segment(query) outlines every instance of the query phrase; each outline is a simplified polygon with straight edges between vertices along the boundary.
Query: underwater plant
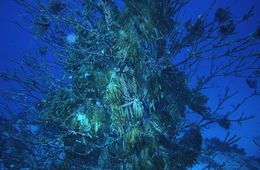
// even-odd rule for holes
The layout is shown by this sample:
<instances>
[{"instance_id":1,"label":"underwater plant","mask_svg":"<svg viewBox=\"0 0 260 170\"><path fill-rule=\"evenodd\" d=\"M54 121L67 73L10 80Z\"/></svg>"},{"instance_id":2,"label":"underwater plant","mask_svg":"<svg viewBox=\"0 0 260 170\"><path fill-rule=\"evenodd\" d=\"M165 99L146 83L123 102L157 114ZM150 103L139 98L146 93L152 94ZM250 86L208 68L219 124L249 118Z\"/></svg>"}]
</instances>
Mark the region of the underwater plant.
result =
<instances>
[{"instance_id":1,"label":"underwater plant","mask_svg":"<svg viewBox=\"0 0 260 170\"><path fill-rule=\"evenodd\" d=\"M25 9L24 17L29 21L33 29L32 34L37 37L41 45L35 52L24 56L22 62L17 64L20 70L19 74L1 72L2 79L16 81L22 88L3 92L4 96L8 99L22 104L26 112L34 115L28 120L19 120L17 124L29 134L20 132L14 136L12 128L8 128L10 136L6 134L1 137L5 141L11 139L19 141L20 146L24 144L22 139L26 138L30 146L26 148L26 161L18 168L24 168L93 169L186 169L196 164L198 156L202 153L202 132L211 124L216 123L228 130L231 123L236 122L240 123L253 117L242 114L238 119L230 119L231 115L239 110L240 106L253 96L259 95L256 83L250 81L259 78L259 74L251 74L259 69L259 28L253 33L238 38L234 38L236 27L243 23L253 15L253 8L249 9L248 13L240 17L233 17L229 8L218 8L215 13L215 18L210 19L209 14L214 13L213 8L217 0L213 0L211 5L205 13L192 20L185 21L183 17L185 8L190 0L120 0L124 7L119 7L116 0L73 0L64 2L60 0L13 0ZM248 77L247 84L256 90L224 115L218 116L226 102L238 92L231 93L228 87L214 109L207 106L208 98L203 92L216 77L229 77L227 76ZM190 112L200 115L200 122L188 122L186 116ZM56 59L54 63L47 63L44 59L46 51L52 52ZM211 64L208 70L204 75L199 73L199 68L206 62ZM35 134L31 132L32 124L40 128ZM61 77L54 75L52 68L61 72ZM5 154L1 158L10 160L9 154ZM7 148L0 148L6 152ZM8 110L8 106L3 106Z\"/></svg>"}]
</instances>

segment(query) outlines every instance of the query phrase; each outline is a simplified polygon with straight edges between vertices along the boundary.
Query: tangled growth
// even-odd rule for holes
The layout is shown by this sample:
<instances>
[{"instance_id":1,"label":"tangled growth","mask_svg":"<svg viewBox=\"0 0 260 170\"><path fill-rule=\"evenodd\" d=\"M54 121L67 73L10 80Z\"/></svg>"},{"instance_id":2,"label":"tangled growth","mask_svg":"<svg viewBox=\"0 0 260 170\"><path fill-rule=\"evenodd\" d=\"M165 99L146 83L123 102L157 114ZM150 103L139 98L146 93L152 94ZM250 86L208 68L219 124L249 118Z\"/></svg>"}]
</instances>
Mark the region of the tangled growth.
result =
<instances>
[{"instance_id":1,"label":"tangled growth","mask_svg":"<svg viewBox=\"0 0 260 170\"><path fill-rule=\"evenodd\" d=\"M219 8L213 12L214 0L208 10L197 18L186 21L183 17L185 7L189 0L123 0L119 2L124 6L118 6L118 2L111 0L76 0L65 2L58 0L48 0L44 1L32 0L14 0L20 5L26 8L26 16L33 27L32 34L37 37L42 44L36 53L24 56L22 64L26 68L19 76L9 73L1 73L2 78L14 80L21 84L24 93L18 98L8 98L24 104L27 112L31 112L33 106L33 120L40 124L42 130L37 137L26 138L34 143L28 150L32 150L36 145L41 152L32 151L34 156L33 161L24 163L28 167L34 168L53 167L61 169L86 168L121 169L185 169L196 164L198 156L203 152L201 131L210 124L217 123L228 130L231 121L239 122L252 118L243 115L234 121L228 117L239 109L239 105L222 116L216 116L221 110L223 103L233 96L228 89L217 105L215 110L207 106L208 97L201 92L215 77L224 76L244 76L253 79L259 77L257 64L260 52L253 48L259 46L259 27L256 32L239 38L232 37L237 26L253 15L253 8L247 13L239 18L233 16L228 8ZM189 111L200 115L202 121L191 123L186 121L186 115ZM42 58L36 56L46 56L46 49L52 52L56 60L53 64L44 62ZM204 62L210 63L209 71L204 75L198 75L199 69ZM63 75L59 78L51 73L50 69L54 66L59 69ZM256 86L254 93L243 100L241 104L251 97L259 94ZM19 92L8 92L5 96L16 96ZM215 18L209 20L208 15L215 11ZM31 98L30 102L25 101L23 97ZM23 123L32 124L31 120ZM228 59L229 62L224 62L223 58Z\"/></svg>"}]
</instances>

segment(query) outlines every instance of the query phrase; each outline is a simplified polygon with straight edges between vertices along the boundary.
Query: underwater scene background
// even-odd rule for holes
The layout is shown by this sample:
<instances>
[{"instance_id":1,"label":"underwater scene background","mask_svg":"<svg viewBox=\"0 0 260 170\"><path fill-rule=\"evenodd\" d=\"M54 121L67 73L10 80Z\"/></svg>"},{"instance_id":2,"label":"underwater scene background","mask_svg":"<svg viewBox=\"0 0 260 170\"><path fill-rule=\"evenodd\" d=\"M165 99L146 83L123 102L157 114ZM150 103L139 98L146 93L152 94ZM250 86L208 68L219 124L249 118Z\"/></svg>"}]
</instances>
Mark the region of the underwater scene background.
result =
<instances>
[{"instance_id":1,"label":"underwater scene background","mask_svg":"<svg viewBox=\"0 0 260 170\"><path fill-rule=\"evenodd\" d=\"M1 0L0 5L0 117L0 169L155 169L260 169L260 94L259 90L260 64L260 25L260 1L236 0L231 1L219 0L69 0Z\"/></svg>"}]
</instances>

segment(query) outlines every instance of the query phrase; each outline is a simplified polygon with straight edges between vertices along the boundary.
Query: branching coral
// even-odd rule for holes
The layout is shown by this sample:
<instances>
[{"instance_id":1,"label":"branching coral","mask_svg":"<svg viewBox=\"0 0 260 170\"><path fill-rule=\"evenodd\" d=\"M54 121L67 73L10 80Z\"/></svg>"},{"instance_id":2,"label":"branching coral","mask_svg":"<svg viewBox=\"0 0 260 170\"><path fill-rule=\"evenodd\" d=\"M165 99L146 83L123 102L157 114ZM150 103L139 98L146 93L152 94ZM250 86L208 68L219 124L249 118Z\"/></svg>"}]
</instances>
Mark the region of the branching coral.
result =
<instances>
[{"instance_id":1,"label":"branching coral","mask_svg":"<svg viewBox=\"0 0 260 170\"><path fill-rule=\"evenodd\" d=\"M234 31L237 25L246 21L247 17L251 16L252 11L238 21L231 15L230 11L224 8L218 8L212 21L209 21L208 15L212 10L215 0L205 14L200 15L194 22L190 20L186 22L180 19L188 0L124 0L125 7L119 10L114 1L106 0L90 1L76 0L66 3L56 0L51 0L47 3L34 0L33 8L27 1L16 1L21 5L26 7L28 14L34 18L35 33L47 44L57 58L58 67L64 75L59 79L47 72L45 81L34 80L2 73L2 77L20 82L26 88L25 92L33 97L31 91L42 92L44 98L37 103L41 124L53 126L59 130L57 136L63 147L64 157L57 168L78 169L82 168L115 169L184 169L194 165L202 149L202 129L213 123L218 123L227 129L232 121L228 118L233 112L237 111L240 105L229 112L221 118L214 117L221 109L224 102L233 96L226 92L214 111L207 106L208 98L202 91L209 82L215 77L236 75L243 76L246 71L260 69L256 66L259 55L259 50L252 50L249 54L245 49L252 49L259 44L259 29L254 33L241 38L235 38L229 37ZM202 119L197 123L190 123L186 121L187 111L197 113ZM198 69L205 60L211 64L207 76L200 76ZM239 59L248 57L255 58L252 66L247 66ZM67 43L66 38L69 32L76 37L73 43ZM223 57L231 58L229 63L221 63ZM254 94L243 100L242 105L248 98L259 94L256 88ZM251 117L241 117L234 121L240 122ZM192 87L189 79L195 79L197 84ZM41 65L45 68L50 68L50 65ZM31 65L27 62L28 67L33 70ZM38 74L43 73L38 70L34 69ZM38 89L45 86L44 91Z\"/></svg>"}]
</instances>

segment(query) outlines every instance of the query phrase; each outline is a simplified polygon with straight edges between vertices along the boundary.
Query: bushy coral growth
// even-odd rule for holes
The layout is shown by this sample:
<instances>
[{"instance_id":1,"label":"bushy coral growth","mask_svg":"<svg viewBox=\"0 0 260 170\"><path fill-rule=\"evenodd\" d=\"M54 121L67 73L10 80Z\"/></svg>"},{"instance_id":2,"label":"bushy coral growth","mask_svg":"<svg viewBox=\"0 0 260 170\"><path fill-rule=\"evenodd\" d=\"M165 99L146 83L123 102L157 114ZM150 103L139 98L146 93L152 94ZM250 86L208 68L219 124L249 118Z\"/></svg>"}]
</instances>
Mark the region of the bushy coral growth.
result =
<instances>
[{"instance_id":1,"label":"bushy coral growth","mask_svg":"<svg viewBox=\"0 0 260 170\"><path fill-rule=\"evenodd\" d=\"M254 62L241 60L248 57L259 58L259 50L252 50L248 54L246 49L252 49L257 45L259 37L259 28L255 33L239 38L232 39L231 35L235 34L237 25L247 20L252 14L251 10L238 22L228 9L220 8L216 10L214 19L209 19L208 14L212 12L215 1L204 14L187 21L183 20L185 6L190 0L122 0L124 7L119 9L114 0L75 0L63 2L59 0L40 1L14 0L20 5L26 8L29 18L33 18L32 22L34 35L39 37L41 42L48 46L48 50L53 52L56 60L53 66L32 57L25 57L23 62L34 75L30 77L13 75L2 73L2 77L17 81L25 88L22 92L32 98L36 98L33 94L37 92L42 94L42 98L33 103L36 108L38 123L47 127L55 127L55 133L47 130L44 142L44 146L57 149L57 157L51 159L34 156L38 164L30 167L34 169L47 169L51 167L49 162L58 169L185 169L196 164L197 159L202 152L202 130L215 122L228 130L231 122L240 122L252 118L242 116L234 121L229 118L248 98L259 94L256 87L254 94L245 99L236 107L222 117L214 116L222 111L223 103L233 96L227 89L214 110L207 106L208 97L202 93L208 86L213 78L223 76L237 76L244 77L247 71L257 70L257 58ZM200 118L199 122L188 122L186 118L191 113L196 113ZM198 72L205 62L210 65L204 76ZM52 74L50 70L57 67L62 74L61 79ZM222 62L223 57L228 58L230 62ZM40 63L38 67L29 63ZM252 68L243 63L247 61ZM233 151L239 149L227 147ZM63 154L63 158L59 155L58 151ZM190 83L195 81L195 85Z\"/></svg>"}]
</instances>

